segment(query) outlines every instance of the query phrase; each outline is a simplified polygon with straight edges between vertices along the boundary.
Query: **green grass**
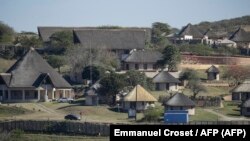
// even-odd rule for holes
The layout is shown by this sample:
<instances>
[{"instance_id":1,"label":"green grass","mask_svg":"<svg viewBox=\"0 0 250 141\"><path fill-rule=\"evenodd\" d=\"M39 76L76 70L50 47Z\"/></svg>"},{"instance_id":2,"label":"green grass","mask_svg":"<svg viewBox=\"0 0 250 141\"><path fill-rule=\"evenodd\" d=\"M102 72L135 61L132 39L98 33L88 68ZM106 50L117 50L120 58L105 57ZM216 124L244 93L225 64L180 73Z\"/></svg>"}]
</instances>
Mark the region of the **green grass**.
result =
<instances>
[{"instance_id":1,"label":"green grass","mask_svg":"<svg viewBox=\"0 0 250 141\"><path fill-rule=\"evenodd\" d=\"M17 133L13 133L9 135L1 133L2 138L6 140L7 141L108 141L109 139L109 137L105 137L85 136L71 136L59 135L55 135L37 134L29 134L21 132L19 134L19 132ZM3 136L4 136L6 137L3 138ZM1 136L0 138L1 140Z\"/></svg>"},{"instance_id":2,"label":"green grass","mask_svg":"<svg viewBox=\"0 0 250 141\"><path fill-rule=\"evenodd\" d=\"M9 106L1 106L0 104L0 117L4 117L13 116L24 114L30 113L31 111L21 107Z\"/></svg>"},{"instance_id":3,"label":"green grass","mask_svg":"<svg viewBox=\"0 0 250 141\"><path fill-rule=\"evenodd\" d=\"M218 111L219 112L227 116L239 117L240 115L240 108L238 106L239 103L231 101L224 101L223 103L224 107L223 108L219 108Z\"/></svg>"},{"instance_id":4,"label":"green grass","mask_svg":"<svg viewBox=\"0 0 250 141\"><path fill-rule=\"evenodd\" d=\"M13 65L16 60L9 60L1 58L0 59L0 73L7 71L8 68L12 65Z\"/></svg>"},{"instance_id":5,"label":"green grass","mask_svg":"<svg viewBox=\"0 0 250 141\"><path fill-rule=\"evenodd\" d=\"M209 112L207 112L201 108L196 108L195 115L190 116L190 121L216 121L218 120L218 116Z\"/></svg>"}]
</instances>

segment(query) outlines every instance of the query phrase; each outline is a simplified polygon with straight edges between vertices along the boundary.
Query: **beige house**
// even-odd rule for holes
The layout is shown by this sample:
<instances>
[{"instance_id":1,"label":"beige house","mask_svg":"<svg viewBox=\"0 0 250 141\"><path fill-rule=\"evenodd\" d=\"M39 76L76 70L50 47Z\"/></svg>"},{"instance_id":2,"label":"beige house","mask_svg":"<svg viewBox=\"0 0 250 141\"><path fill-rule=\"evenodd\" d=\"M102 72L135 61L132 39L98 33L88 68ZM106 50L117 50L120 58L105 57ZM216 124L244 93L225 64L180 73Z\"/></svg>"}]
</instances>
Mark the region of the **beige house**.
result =
<instances>
[{"instance_id":1,"label":"beige house","mask_svg":"<svg viewBox=\"0 0 250 141\"><path fill-rule=\"evenodd\" d=\"M122 107L124 110L135 109L138 111L142 111L146 109L152 104L157 101L152 95L141 86L139 85L137 85L134 89L125 96L122 100Z\"/></svg>"},{"instance_id":2,"label":"beige house","mask_svg":"<svg viewBox=\"0 0 250 141\"><path fill-rule=\"evenodd\" d=\"M162 55L160 52L147 50L133 50L135 51L131 51L129 55L124 59L123 60L123 70L130 70L147 71L156 71L158 69L157 65L157 61L159 61L161 59Z\"/></svg>"},{"instance_id":3,"label":"beige house","mask_svg":"<svg viewBox=\"0 0 250 141\"><path fill-rule=\"evenodd\" d=\"M63 97L70 98L74 95L70 84L44 60L34 49L30 49L24 56L17 61L14 65L9 68L6 73L0 73L0 101L7 102L16 102L35 101L33 102L40 101L48 101L59 98Z\"/></svg>"},{"instance_id":4,"label":"beige house","mask_svg":"<svg viewBox=\"0 0 250 141\"><path fill-rule=\"evenodd\" d=\"M195 103L185 95L181 93L178 93L176 94L168 100L165 104L165 111L172 110L187 110L189 115L195 115Z\"/></svg>"},{"instance_id":5,"label":"beige house","mask_svg":"<svg viewBox=\"0 0 250 141\"><path fill-rule=\"evenodd\" d=\"M178 91L179 89L179 88L178 84L181 83L181 82L167 71L163 71L159 72L153 79L153 83L155 84L155 90L162 91L166 91L164 90L171 91Z\"/></svg>"}]
</instances>

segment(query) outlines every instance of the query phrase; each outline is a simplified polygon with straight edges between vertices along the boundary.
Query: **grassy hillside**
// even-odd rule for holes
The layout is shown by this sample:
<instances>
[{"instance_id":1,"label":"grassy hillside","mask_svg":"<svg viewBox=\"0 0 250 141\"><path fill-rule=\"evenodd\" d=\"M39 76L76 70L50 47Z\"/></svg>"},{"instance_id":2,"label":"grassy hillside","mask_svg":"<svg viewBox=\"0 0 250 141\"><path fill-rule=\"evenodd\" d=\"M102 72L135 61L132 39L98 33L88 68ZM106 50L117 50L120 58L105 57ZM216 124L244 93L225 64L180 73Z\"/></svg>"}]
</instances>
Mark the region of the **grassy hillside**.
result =
<instances>
[{"instance_id":1,"label":"grassy hillside","mask_svg":"<svg viewBox=\"0 0 250 141\"><path fill-rule=\"evenodd\" d=\"M195 26L202 31L206 31L208 29L212 29L213 31L224 32L228 32L229 34L233 32L238 28L241 26L247 30L249 30L250 29L249 26L245 26L248 25L250 25L250 16L242 16L244 17L239 17L235 18L222 20L213 22L209 22L205 21L200 23L196 25Z\"/></svg>"},{"instance_id":2,"label":"grassy hillside","mask_svg":"<svg viewBox=\"0 0 250 141\"><path fill-rule=\"evenodd\" d=\"M0 117L4 117L13 116L24 114L32 112L26 109L21 107L9 106L1 106L0 104Z\"/></svg>"},{"instance_id":3,"label":"grassy hillside","mask_svg":"<svg viewBox=\"0 0 250 141\"><path fill-rule=\"evenodd\" d=\"M0 73L2 73L6 71L10 66L14 64L16 60L8 60L1 58L0 59Z\"/></svg>"}]
</instances>

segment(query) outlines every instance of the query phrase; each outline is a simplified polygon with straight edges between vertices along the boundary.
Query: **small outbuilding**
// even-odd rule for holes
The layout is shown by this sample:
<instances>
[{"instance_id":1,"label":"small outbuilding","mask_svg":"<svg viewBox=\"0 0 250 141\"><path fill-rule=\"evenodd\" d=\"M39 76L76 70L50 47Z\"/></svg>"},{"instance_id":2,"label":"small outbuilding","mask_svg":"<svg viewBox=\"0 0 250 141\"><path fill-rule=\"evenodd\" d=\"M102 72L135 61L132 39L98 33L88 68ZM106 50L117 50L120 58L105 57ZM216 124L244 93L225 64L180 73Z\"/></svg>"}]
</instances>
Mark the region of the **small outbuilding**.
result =
<instances>
[{"instance_id":1,"label":"small outbuilding","mask_svg":"<svg viewBox=\"0 0 250 141\"><path fill-rule=\"evenodd\" d=\"M250 116L250 99L246 100L241 106L241 115L244 116Z\"/></svg>"},{"instance_id":2,"label":"small outbuilding","mask_svg":"<svg viewBox=\"0 0 250 141\"><path fill-rule=\"evenodd\" d=\"M177 110L184 111L184 110L188 111L188 114L191 115L195 115L195 103L185 95L181 93L178 93L176 94L168 100L165 104L165 112L173 110Z\"/></svg>"},{"instance_id":3,"label":"small outbuilding","mask_svg":"<svg viewBox=\"0 0 250 141\"><path fill-rule=\"evenodd\" d=\"M245 100L250 99L250 79L245 80L243 83L242 83L232 90L232 100L247 101Z\"/></svg>"},{"instance_id":4,"label":"small outbuilding","mask_svg":"<svg viewBox=\"0 0 250 141\"><path fill-rule=\"evenodd\" d=\"M123 110L136 109L138 111L142 111L147 109L150 105L155 103L158 100L154 97L146 90L142 87L143 86L138 85L137 86L133 88L133 90L126 95L122 100L122 106Z\"/></svg>"},{"instance_id":5,"label":"small outbuilding","mask_svg":"<svg viewBox=\"0 0 250 141\"><path fill-rule=\"evenodd\" d=\"M90 87L90 88L85 91L85 105L94 106L98 105L99 98L98 95L98 90L100 87L99 81L97 81L97 82Z\"/></svg>"},{"instance_id":6,"label":"small outbuilding","mask_svg":"<svg viewBox=\"0 0 250 141\"><path fill-rule=\"evenodd\" d=\"M153 83L155 84L155 89L159 91L167 90L170 91L177 91L179 90L178 86L179 82L180 84L181 82L167 71L162 71L156 75L153 79Z\"/></svg>"},{"instance_id":7,"label":"small outbuilding","mask_svg":"<svg viewBox=\"0 0 250 141\"><path fill-rule=\"evenodd\" d=\"M210 80L217 80L218 82L219 78L219 73L220 73L218 68L213 65L211 67L206 70L207 75L207 79Z\"/></svg>"}]
</instances>

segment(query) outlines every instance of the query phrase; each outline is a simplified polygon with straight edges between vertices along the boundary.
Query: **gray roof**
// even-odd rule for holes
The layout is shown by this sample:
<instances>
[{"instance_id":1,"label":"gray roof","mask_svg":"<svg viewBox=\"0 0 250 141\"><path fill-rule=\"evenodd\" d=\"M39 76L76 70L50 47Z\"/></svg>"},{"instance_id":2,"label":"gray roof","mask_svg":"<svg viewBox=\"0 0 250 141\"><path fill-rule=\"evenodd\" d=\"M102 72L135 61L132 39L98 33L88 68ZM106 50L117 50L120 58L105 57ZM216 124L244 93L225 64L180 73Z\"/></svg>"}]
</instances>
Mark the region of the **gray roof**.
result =
<instances>
[{"instance_id":1,"label":"gray roof","mask_svg":"<svg viewBox=\"0 0 250 141\"><path fill-rule=\"evenodd\" d=\"M54 87L57 88L71 88L71 86L67 81L63 79L61 75L52 68L34 49L31 49L21 58L12 66L9 69L6 73L0 75L5 81L6 85L9 87L38 87L44 79L51 81Z\"/></svg>"},{"instance_id":2,"label":"gray roof","mask_svg":"<svg viewBox=\"0 0 250 141\"><path fill-rule=\"evenodd\" d=\"M242 107L249 108L250 106L250 99L246 100L242 105Z\"/></svg>"},{"instance_id":3,"label":"gray roof","mask_svg":"<svg viewBox=\"0 0 250 141\"><path fill-rule=\"evenodd\" d=\"M215 31L208 29L210 30L208 30L203 34L207 36L208 36L209 39L221 39L225 37L228 37L228 33L224 31Z\"/></svg>"},{"instance_id":4,"label":"gray roof","mask_svg":"<svg viewBox=\"0 0 250 141\"><path fill-rule=\"evenodd\" d=\"M115 49L142 49L145 47L146 37L146 32L145 30L133 29L88 29L84 30L74 30L74 35L75 41L77 41L83 45L90 46L94 48L98 48Z\"/></svg>"},{"instance_id":5,"label":"gray roof","mask_svg":"<svg viewBox=\"0 0 250 141\"><path fill-rule=\"evenodd\" d=\"M183 27L181 31L179 32L178 36L181 37L185 36L186 35L192 35L194 39L195 38L203 38L203 35L196 27L189 23L187 26Z\"/></svg>"},{"instance_id":6,"label":"gray roof","mask_svg":"<svg viewBox=\"0 0 250 141\"><path fill-rule=\"evenodd\" d=\"M158 73L153 79L153 83L180 83L180 81L168 72L166 71L162 71Z\"/></svg>"},{"instance_id":7,"label":"gray roof","mask_svg":"<svg viewBox=\"0 0 250 141\"><path fill-rule=\"evenodd\" d=\"M208 73L211 73L209 72L215 73L219 73L219 69L213 65L205 71Z\"/></svg>"},{"instance_id":8,"label":"gray roof","mask_svg":"<svg viewBox=\"0 0 250 141\"><path fill-rule=\"evenodd\" d=\"M132 51L124 60L124 62L131 63L155 63L159 60L161 59L162 55L160 52L148 50L138 50L136 51Z\"/></svg>"},{"instance_id":9,"label":"gray roof","mask_svg":"<svg viewBox=\"0 0 250 141\"><path fill-rule=\"evenodd\" d=\"M250 79L246 80L241 84L237 86L237 87L232 90L232 92L237 92L235 93L240 92L250 92L250 80L248 80Z\"/></svg>"},{"instance_id":10,"label":"gray roof","mask_svg":"<svg viewBox=\"0 0 250 141\"><path fill-rule=\"evenodd\" d=\"M185 95L181 93L178 93L176 94L168 100L165 104L167 106L195 106L195 103Z\"/></svg>"},{"instance_id":11,"label":"gray roof","mask_svg":"<svg viewBox=\"0 0 250 141\"><path fill-rule=\"evenodd\" d=\"M55 32L66 31L73 31L74 27L38 27L38 33L40 38L45 42L49 41L52 34L57 33Z\"/></svg>"},{"instance_id":12,"label":"gray roof","mask_svg":"<svg viewBox=\"0 0 250 141\"><path fill-rule=\"evenodd\" d=\"M244 29L240 28L238 29L233 33L229 39L236 42L250 42L250 33L245 31Z\"/></svg>"}]
</instances>

